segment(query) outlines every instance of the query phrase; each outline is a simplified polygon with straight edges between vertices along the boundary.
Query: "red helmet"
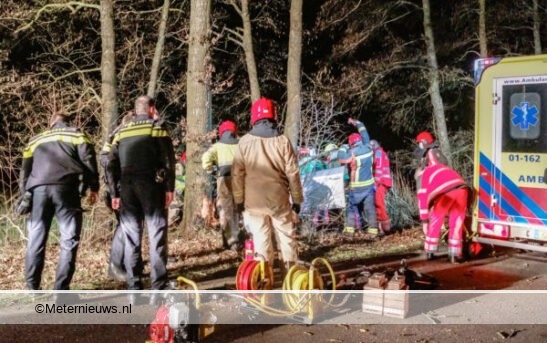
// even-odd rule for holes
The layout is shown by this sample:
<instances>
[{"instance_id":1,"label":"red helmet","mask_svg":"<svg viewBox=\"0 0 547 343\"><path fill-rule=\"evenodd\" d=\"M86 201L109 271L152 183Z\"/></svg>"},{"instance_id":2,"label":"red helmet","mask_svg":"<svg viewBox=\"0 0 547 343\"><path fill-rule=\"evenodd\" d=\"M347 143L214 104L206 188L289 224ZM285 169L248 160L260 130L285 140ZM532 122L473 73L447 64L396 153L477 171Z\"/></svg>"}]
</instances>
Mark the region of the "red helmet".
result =
<instances>
[{"instance_id":1,"label":"red helmet","mask_svg":"<svg viewBox=\"0 0 547 343\"><path fill-rule=\"evenodd\" d=\"M226 120L221 123L218 130L219 137L221 137L224 132L229 131L233 132L234 133L236 132L237 128L235 123L229 120Z\"/></svg>"},{"instance_id":2,"label":"red helmet","mask_svg":"<svg viewBox=\"0 0 547 343\"><path fill-rule=\"evenodd\" d=\"M254 125L258 120L265 119L271 119L277 121L277 117L274 104L271 100L267 98L263 97L252 104L251 111L251 125Z\"/></svg>"},{"instance_id":3,"label":"red helmet","mask_svg":"<svg viewBox=\"0 0 547 343\"><path fill-rule=\"evenodd\" d=\"M180 157L180 162L183 164L185 164L187 155L185 151Z\"/></svg>"},{"instance_id":4,"label":"red helmet","mask_svg":"<svg viewBox=\"0 0 547 343\"><path fill-rule=\"evenodd\" d=\"M416 136L416 143L422 143L427 146L428 145L432 144L434 141L433 137L429 132L425 131L421 132Z\"/></svg>"},{"instance_id":5,"label":"red helmet","mask_svg":"<svg viewBox=\"0 0 547 343\"><path fill-rule=\"evenodd\" d=\"M350 134L348 139L349 141L349 145L352 146L356 143L362 141L362 138L360 134L358 133L353 133L351 134Z\"/></svg>"}]
</instances>

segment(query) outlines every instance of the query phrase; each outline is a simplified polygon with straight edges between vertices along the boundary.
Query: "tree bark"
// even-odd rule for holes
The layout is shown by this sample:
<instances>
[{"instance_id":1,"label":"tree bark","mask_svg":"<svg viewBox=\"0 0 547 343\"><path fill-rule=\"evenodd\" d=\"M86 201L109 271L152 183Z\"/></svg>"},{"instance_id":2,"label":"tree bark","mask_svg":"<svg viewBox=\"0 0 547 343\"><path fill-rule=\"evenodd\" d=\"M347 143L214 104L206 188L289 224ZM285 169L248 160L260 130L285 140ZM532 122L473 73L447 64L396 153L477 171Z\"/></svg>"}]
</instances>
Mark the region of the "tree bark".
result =
<instances>
[{"instance_id":1,"label":"tree bark","mask_svg":"<svg viewBox=\"0 0 547 343\"><path fill-rule=\"evenodd\" d=\"M485 1L487 0L478 0L479 2L479 39L480 57L487 57L488 52L487 49L487 45L486 22L486 14Z\"/></svg>"},{"instance_id":2,"label":"tree bark","mask_svg":"<svg viewBox=\"0 0 547 343\"><path fill-rule=\"evenodd\" d=\"M245 57L250 86L251 96L251 102L258 100L261 96L260 88L258 79L258 75L255 57L254 55L252 33L252 29L249 11L249 0L241 0L241 16L243 24L243 48L245 53Z\"/></svg>"},{"instance_id":3,"label":"tree bark","mask_svg":"<svg viewBox=\"0 0 547 343\"><path fill-rule=\"evenodd\" d=\"M186 169L186 186L184 204L184 214L183 225L186 232L193 227L195 215L202 202L206 177L201 165L201 156L204 152L204 142L207 131L211 106L210 89L210 82L211 78L209 66L211 62L210 57L210 30L211 0L191 0L190 27L187 73L187 123L186 150L187 154Z\"/></svg>"},{"instance_id":4,"label":"tree bark","mask_svg":"<svg viewBox=\"0 0 547 343\"><path fill-rule=\"evenodd\" d=\"M284 132L296 149L300 130L301 108L301 66L302 44L302 16L303 0L291 0L290 17L290 27L287 72L287 112Z\"/></svg>"},{"instance_id":5,"label":"tree bark","mask_svg":"<svg viewBox=\"0 0 547 343\"><path fill-rule=\"evenodd\" d=\"M424 29L425 39L429 69L428 75L429 87L429 92L433 109L433 113L435 128L435 132L438 140L439 140L441 149L451 164L451 154L445 115L443 101L440 90L439 71L436 54L431 18L430 4L429 0L422 0Z\"/></svg>"},{"instance_id":6,"label":"tree bark","mask_svg":"<svg viewBox=\"0 0 547 343\"><path fill-rule=\"evenodd\" d=\"M539 7L538 0L533 0L533 28L534 46L534 50L535 54L542 54L541 33L540 29L541 23L541 21L539 11Z\"/></svg>"},{"instance_id":7,"label":"tree bark","mask_svg":"<svg viewBox=\"0 0 547 343\"><path fill-rule=\"evenodd\" d=\"M150 74L150 78L147 93L147 95L154 98L158 82L159 73L159 69L162 57L165 40L165 35L168 17L170 6L170 0L164 0L160 22L155 50Z\"/></svg>"},{"instance_id":8,"label":"tree bark","mask_svg":"<svg viewBox=\"0 0 547 343\"><path fill-rule=\"evenodd\" d=\"M117 83L115 63L115 40L113 8L113 0L100 0L101 37L102 52L101 57L101 90L102 112L102 137L105 139L116 125L118 117L117 88Z\"/></svg>"}]
</instances>

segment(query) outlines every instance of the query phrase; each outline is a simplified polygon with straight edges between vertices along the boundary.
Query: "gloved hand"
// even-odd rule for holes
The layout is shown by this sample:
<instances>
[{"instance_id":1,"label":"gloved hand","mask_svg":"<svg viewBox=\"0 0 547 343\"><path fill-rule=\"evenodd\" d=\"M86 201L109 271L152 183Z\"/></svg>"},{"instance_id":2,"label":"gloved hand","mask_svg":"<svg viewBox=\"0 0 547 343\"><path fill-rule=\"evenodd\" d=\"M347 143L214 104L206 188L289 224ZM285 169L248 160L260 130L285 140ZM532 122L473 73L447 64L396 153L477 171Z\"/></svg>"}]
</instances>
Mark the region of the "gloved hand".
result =
<instances>
[{"instance_id":1,"label":"gloved hand","mask_svg":"<svg viewBox=\"0 0 547 343\"><path fill-rule=\"evenodd\" d=\"M297 214L299 214L301 209L301 205L297 203L293 203L292 206L292 210Z\"/></svg>"},{"instance_id":2,"label":"gloved hand","mask_svg":"<svg viewBox=\"0 0 547 343\"><path fill-rule=\"evenodd\" d=\"M243 213L245 209L244 204L245 203L240 203L236 204L236 212L240 214Z\"/></svg>"},{"instance_id":3,"label":"gloved hand","mask_svg":"<svg viewBox=\"0 0 547 343\"><path fill-rule=\"evenodd\" d=\"M358 122L354 119L352 118L349 118L347 122L348 122L348 124L354 125Z\"/></svg>"}]
</instances>

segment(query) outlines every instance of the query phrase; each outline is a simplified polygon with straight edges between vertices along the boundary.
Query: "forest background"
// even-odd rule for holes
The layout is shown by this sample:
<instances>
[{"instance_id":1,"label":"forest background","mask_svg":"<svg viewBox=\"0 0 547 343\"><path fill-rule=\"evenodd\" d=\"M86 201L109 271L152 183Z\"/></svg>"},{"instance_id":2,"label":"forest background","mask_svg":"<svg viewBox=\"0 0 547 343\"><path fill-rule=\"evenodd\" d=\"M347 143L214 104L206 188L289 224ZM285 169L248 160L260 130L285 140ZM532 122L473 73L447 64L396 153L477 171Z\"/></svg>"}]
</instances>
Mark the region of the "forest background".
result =
<instances>
[{"instance_id":1,"label":"forest background","mask_svg":"<svg viewBox=\"0 0 547 343\"><path fill-rule=\"evenodd\" d=\"M196 214L206 179L200 165L200 156L215 136L215 128L224 119L234 119L243 135L249 128L250 106L253 100L265 95L276 101L282 128L296 146L312 146L319 149L332 142L343 145L353 128L346 123L349 116L364 122L371 136L379 141L390 155L396 184L390 198L391 206L407 212L394 220L398 226L411 225L416 211L412 178L414 138L419 131L430 130L436 135L453 165L471 184L473 163L474 94L473 63L478 57L541 54L547 38L547 13L545 0L464 0L458 1L390 0L266 0L262 1L236 0L100 0L63 1L41 0L26 1L4 0L0 6L0 109L3 128L0 132L0 223L2 243L25 240L24 219L13 214L12 207L19 193L17 182L23 147L30 138L45 128L51 115L58 112L69 115L74 124L84 129L94 140L98 152L105 138L123 114L132 109L134 100L141 93L155 97L159 111L170 128L178 154L188 151L185 213ZM88 210L86 223L98 237L111 232L111 215L99 204ZM187 215L177 229L184 232L195 226L195 216Z\"/></svg>"}]
</instances>

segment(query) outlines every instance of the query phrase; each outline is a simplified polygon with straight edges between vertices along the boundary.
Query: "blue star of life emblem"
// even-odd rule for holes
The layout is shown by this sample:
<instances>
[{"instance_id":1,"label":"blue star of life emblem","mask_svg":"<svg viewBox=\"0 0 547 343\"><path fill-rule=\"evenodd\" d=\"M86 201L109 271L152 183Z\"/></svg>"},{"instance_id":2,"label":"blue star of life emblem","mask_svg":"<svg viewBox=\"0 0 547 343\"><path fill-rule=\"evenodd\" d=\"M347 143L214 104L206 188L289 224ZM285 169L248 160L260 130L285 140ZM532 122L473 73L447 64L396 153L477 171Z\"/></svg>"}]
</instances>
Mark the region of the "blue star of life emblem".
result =
<instances>
[{"instance_id":1,"label":"blue star of life emblem","mask_svg":"<svg viewBox=\"0 0 547 343\"><path fill-rule=\"evenodd\" d=\"M538 122L538 110L536 106L530 106L530 102L521 102L519 105L514 107L511 112L513 114L512 121L513 125L519 126L521 130L528 131L531 125L536 126Z\"/></svg>"}]
</instances>

